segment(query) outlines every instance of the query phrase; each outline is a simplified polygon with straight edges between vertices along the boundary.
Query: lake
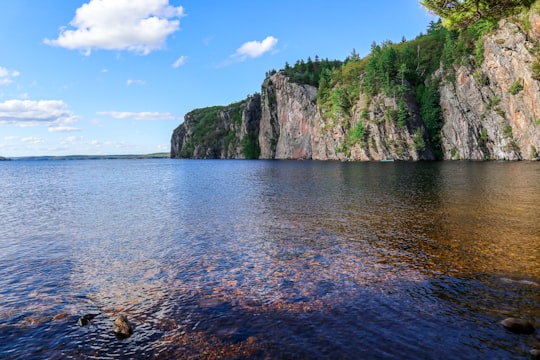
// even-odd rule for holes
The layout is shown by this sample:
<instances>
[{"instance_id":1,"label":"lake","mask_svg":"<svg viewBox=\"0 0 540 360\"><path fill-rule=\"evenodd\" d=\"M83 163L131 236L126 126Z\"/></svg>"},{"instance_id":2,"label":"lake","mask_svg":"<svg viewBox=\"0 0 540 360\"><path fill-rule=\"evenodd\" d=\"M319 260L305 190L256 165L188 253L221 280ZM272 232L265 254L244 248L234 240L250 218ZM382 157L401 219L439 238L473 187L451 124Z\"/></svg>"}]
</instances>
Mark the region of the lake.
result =
<instances>
[{"instance_id":1,"label":"lake","mask_svg":"<svg viewBox=\"0 0 540 360\"><path fill-rule=\"evenodd\" d=\"M105 359L112 358L251 359L355 359L368 358L463 359L526 358L537 335L514 335L499 324L506 317L522 317L540 326L540 162L349 163L302 161L180 160L158 159L146 160L0 161L0 359ZM131 337L121 340L111 331L117 315L126 314L135 329ZM97 315L87 326L79 326L77 319L86 314Z\"/></svg>"}]
</instances>

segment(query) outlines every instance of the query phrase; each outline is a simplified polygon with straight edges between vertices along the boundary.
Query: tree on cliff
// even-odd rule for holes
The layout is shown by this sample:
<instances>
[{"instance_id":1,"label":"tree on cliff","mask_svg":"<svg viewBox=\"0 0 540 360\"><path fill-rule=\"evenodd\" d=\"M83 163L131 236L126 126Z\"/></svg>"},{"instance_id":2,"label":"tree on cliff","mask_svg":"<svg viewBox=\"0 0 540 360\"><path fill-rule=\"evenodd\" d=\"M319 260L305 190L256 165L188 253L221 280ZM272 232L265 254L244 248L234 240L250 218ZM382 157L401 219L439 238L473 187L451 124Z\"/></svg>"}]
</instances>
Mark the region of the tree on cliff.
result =
<instances>
[{"instance_id":1,"label":"tree on cliff","mask_svg":"<svg viewBox=\"0 0 540 360\"><path fill-rule=\"evenodd\" d=\"M443 19L443 25L448 28L454 29L463 28L472 24L481 19L492 21L497 21L506 16L519 12L524 8L528 8L533 4L535 0L423 0L419 2L429 10Z\"/></svg>"}]
</instances>

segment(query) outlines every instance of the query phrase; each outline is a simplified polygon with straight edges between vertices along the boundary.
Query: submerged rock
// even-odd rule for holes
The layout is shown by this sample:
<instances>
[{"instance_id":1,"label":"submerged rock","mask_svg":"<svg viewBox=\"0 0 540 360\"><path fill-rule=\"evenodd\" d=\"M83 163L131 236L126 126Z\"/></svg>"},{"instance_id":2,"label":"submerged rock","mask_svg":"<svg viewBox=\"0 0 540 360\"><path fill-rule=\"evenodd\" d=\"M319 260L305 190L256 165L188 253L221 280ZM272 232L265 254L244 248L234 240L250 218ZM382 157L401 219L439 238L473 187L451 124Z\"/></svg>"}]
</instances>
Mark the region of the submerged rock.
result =
<instances>
[{"instance_id":1,"label":"submerged rock","mask_svg":"<svg viewBox=\"0 0 540 360\"><path fill-rule=\"evenodd\" d=\"M508 318L500 322L505 328L514 333L521 334L533 334L536 330L534 326L528 321L524 319L514 318Z\"/></svg>"},{"instance_id":2,"label":"submerged rock","mask_svg":"<svg viewBox=\"0 0 540 360\"><path fill-rule=\"evenodd\" d=\"M133 332L132 327L130 323L125 315L120 315L115 319L113 327L113 332L119 337L129 337Z\"/></svg>"},{"instance_id":3,"label":"submerged rock","mask_svg":"<svg viewBox=\"0 0 540 360\"><path fill-rule=\"evenodd\" d=\"M98 314L85 314L85 315L80 318L79 318L78 322L79 326L85 326L89 324L91 320L95 318Z\"/></svg>"},{"instance_id":4,"label":"submerged rock","mask_svg":"<svg viewBox=\"0 0 540 360\"><path fill-rule=\"evenodd\" d=\"M58 314L54 316L53 315L53 320L58 320L63 319L69 316L69 314L65 313L62 313Z\"/></svg>"}]
</instances>

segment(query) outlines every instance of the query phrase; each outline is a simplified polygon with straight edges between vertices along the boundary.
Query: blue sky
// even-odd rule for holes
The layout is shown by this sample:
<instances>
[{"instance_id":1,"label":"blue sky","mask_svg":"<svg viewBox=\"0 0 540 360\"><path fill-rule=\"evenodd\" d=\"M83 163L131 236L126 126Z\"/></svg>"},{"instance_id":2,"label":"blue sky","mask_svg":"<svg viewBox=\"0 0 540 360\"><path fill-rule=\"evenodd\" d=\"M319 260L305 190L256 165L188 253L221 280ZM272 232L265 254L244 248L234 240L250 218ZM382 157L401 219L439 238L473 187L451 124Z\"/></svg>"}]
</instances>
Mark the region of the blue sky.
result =
<instances>
[{"instance_id":1,"label":"blue sky","mask_svg":"<svg viewBox=\"0 0 540 360\"><path fill-rule=\"evenodd\" d=\"M226 105L259 91L267 71L282 68L286 62L293 64L298 60L316 57L342 60L355 49L361 56L367 55L372 43L388 40L398 42L404 37L410 40L427 29L428 22L435 19L415 0L341 1L303 0L244 1L120 0L15 0L0 3L0 155L9 157L45 155L94 154L140 154L169 151L171 132L182 122L184 114L196 108L217 105Z\"/></svg>"}]
</instances>

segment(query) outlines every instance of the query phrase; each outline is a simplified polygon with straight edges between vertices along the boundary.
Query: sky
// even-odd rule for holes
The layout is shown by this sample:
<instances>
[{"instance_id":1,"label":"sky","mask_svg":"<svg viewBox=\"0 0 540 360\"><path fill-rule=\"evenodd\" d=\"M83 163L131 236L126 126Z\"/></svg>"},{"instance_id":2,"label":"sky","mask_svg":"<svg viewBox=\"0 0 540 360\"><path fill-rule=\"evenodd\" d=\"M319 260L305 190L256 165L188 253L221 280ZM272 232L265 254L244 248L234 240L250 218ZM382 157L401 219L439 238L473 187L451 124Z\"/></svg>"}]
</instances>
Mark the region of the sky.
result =
<instances>
[{"instance_id":1,"label":"sky","mask_svg":"<svg viewBox=\"0 0 540 360\"><path fill-rule=\"evenodd\" d=\"M430 21L435 20L416 0L342 0L336 1L308 0L237 1L183 0L1 0L0 8L0 156L9 157L52 155L143 154L169 151L172 132L183 120L184 115L193 109L236 102L259 91L267 72L309 57L342 61L355 50L362 57L368 55L372 44L413 38L426 31Z\"/></svg>"}]
</instances>

